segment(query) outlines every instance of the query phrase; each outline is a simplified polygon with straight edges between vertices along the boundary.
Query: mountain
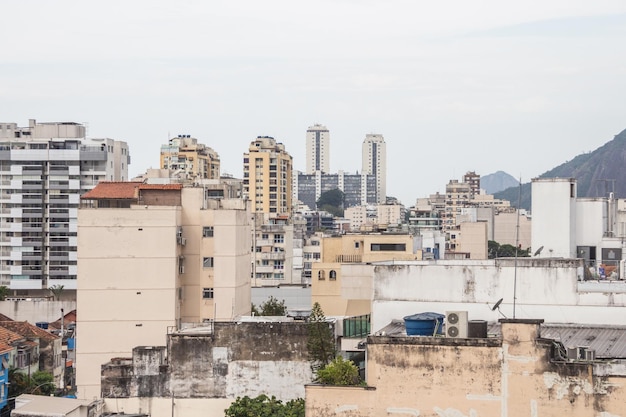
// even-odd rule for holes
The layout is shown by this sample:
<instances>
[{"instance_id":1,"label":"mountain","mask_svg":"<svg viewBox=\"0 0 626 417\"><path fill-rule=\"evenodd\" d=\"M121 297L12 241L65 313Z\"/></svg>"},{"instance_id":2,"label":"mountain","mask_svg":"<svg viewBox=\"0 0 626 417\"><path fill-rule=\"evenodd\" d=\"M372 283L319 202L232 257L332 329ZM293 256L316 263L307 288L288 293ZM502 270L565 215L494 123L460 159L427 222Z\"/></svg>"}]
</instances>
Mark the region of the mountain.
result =
<instances>
[{"instance_id":1,"label":"mountain","mask_svg":"<svg viewBox=\"0 0 626 417\"><path fill-rule=\"evenodd\" d=\"M485 190L487 194L494 194L501 191L511 187L518 187L519 181L509 174L502 171L498 171L495 173L480 177L480 187Z\"/></svg>"},{"instance_id":2,"label":"mountain","mask_svg":"<svg viewBox=\"0 0 626 417\"><path fill-rule=\"evenodd\" d=\"M626 150L626 130L624 130L607 143L592 152L581 154L570 161L566 162L539 176L541 178L575 178L577 182L577 197L606 197L612 191L616 198L626 198ZM519 187L513 187L494 194L495 198L510 200L512 206L517 206L519 195ZM531 183L526 183L521 186L521 208L531 209Z\"/></svg>"}]
</instances>

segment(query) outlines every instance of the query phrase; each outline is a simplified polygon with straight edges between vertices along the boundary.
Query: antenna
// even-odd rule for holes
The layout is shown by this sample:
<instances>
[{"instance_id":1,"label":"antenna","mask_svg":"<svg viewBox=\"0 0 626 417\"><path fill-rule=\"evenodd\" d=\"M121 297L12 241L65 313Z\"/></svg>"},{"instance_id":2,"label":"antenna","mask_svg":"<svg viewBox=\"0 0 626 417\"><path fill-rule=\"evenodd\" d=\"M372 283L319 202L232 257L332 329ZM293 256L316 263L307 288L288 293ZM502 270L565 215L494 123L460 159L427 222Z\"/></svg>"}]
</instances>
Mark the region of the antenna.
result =
<instances>
[{"instance_id":1,"label":"antenna","mask_svg":"<svg viewBox=\"0 0 626 417\"><path fill-rule=\"evenodd\" d=\"M516 317L516 299L517 267L518 258L519 240L519 229L520 227L519 222L521 199L522 183L520 174L519 184L519 188L517 210L516 238L515 250L514 271L514 283L513 306L513 319L517 318Z\"/></svg>"}]
</instances>

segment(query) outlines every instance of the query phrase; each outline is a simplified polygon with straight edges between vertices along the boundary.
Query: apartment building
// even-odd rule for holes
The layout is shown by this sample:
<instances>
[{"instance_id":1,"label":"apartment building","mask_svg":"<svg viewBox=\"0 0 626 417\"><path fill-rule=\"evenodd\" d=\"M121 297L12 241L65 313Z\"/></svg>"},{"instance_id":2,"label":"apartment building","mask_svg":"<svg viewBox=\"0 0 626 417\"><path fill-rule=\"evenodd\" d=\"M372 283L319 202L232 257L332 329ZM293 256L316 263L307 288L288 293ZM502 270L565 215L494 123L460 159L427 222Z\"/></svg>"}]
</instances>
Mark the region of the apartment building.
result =
<instances>
[{"instance_id":1,"label":"apartment building","mask_svg":"<svg viewBox=\"0 0 626 417\"><path fill-rule=\"evenodd\" d=\"M303 260L303 244L306 231L306 220L301 216L290 217L286 215L279 215L275 217L265 216L254 214L253 219L253 249L252 258L253 278L252 283L253 287L288 285L299 285L304 283L302 278Z\"/></svg>"},{"instance_id":2,"label":"apartment building","mask_svg":"<svg viewBox=\"0 0 626 417\"><path fill-rule=\"evenodd\" d=\"M307 129L306 136L306 174L314 174L317 172L321 172L322 174L330 172L330 134L327 127L319 124L315 124Z\"/></svg>"},{"instance_id":3,"label":"apartment building","mask_svg":"<svg viewBox=\"0 0 626 417\"><path fill-rule=\"evenodd\" d=\"M77 219L80 195L91 189L101 180L124 181L128 179L129 151L126 142L106 138L98 139L86 137L86 129L84 125L72 122L38 123L31 119L27 127L18 127L16 123L0 123L0 285L8 286L15 297L47 297L51 295L49 288L62 286L66 294L75 293L77 273Z\"/></svg>"},{"instance_id":4,"label":"apartment building","mask_svg":"<svg viewBox=\"0 0 626 417\"><path fill-rule=\"evenodd\" d=\"M343 192L344 196L344 208L361 205L377 203L377 181L375 175L365 174L351 174L340 171L335 174L325 174L319 171L313 174L304 174L298 171L294 171L293 180L293 195L297 197L298 201L305 205L311 210L315 210L319 199L322 194L329 191L337 189Z\"/></svg>"},{"instance_id":5,"label":"apartment building","mask_svg":"<svg viewBox=\"0 0 626 417\"><path fill-rule=\"evenodd\" d=\"M218 154L211 148L198 142L198 140L187 135L178 135L177 137L170 139L168 143L161 146L160 157L160 165L161 169L168 169L179 176L180 173L184 173L185 177L190 180L199 179L220 179L220 159Z\"/></svg>"},{"instance_id":6,"label":"apartment building","mask_svg":"<svg viewBox=\"0 0 626 417\"><path fill-rule=\"evenodd\" d=\"M115 357L129 357L134 346L162 344L168 331L214 321L227 321L250 313L251 238L249 205L243 200L215 197L214 189L224 194L223 185L202 184L187 186L180 184L152 184L137 182L102 182L93 190L81 197L86 205L79 210L78 235L79 271L76 370L79 398L100 397L100 366Z\"/></svg>"},{"instance_id":7,"label":"apartment building","mask_svg":"<svg viewBox=\"0 0 626 417\"><path fill-rule=\"evenodd\" d=\"M386 144L382 135L378 134L367 134L362 145L362 173L366 174L375 175L376 179L376 186L377 202L383 205L386 201Z\"/></svg>"},{"instance_id":8,"label":"apartment building","mask_svg":"<svg viewBox=\"0 0 626 417\"><path fill-rule=\"evenodd\" d=\"M292 208L292 156L287 153L283 144L276 142L274 138L266 136L260 136L250 144L249 153L243 153L244 171L243 188L244 196L251 201L253 212L262 213L291 214Z\"/></svg>"},{"instance_id":9,"label":"apartment building","mask_svg":"<svg viewBox=\"0 0 626 417\"><path fill-rule=\"evenodd\" d=\"M312 303L319 302L323 310L327 316L354 316L367 314L371 312L370 294L372 286L362 285L354 286L355 280L342 280L342 270L344 264L357 265L364 265L379 261L412 260L421 259L421 250L415 249L416 243L413 236L406 234L384 234L380 233L360 234L354 233L335 236L326 236L321 239L321 257L320 262L312 263ZM346 287L350 289L357 296L344 297Z\"/></svg>"}]
</instances>

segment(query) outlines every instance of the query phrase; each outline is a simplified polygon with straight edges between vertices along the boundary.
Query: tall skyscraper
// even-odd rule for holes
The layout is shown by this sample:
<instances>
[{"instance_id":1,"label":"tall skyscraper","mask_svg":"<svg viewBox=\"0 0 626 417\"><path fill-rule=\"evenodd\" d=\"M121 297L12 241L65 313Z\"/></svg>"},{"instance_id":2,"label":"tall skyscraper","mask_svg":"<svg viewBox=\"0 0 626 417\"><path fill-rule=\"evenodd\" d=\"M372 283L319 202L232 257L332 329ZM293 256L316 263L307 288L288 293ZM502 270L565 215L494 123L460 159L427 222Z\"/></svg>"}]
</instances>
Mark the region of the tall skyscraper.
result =
<instances>
[{"instance_id":1,"label":"tall skyscraper","mask_svg":"<svg viewBox=\"0 0 626 417\"><path fill-rule=\"evenodd\" d=\"M253 211L259 213L274 213L291 215L292 207L292 156L287 153L283 144L276 142L274 138L266 136L261 136L251 143L248 153L244 153L244 169L243 190L244 196L251 201Z\"/></svg>"},{"instance_id":2,"label":"tall skyscraper","mask_svg":"<svg viewBox=\"0 0 626 417\"><path fill-rule=\"evenodd\" d=\"M168 169L174 172L180 172L186 174L187 179L220 179L220 162L219 155L211 148L203 144L198 143L197 139L193 138L188 135L180 135L169 140L169 143L161 146L160 157L160 165L161 169Z\"/></svg>"},{"instance_id":3,"label":"tall skyscraper","mask_svg":"<svg viewBox=\"0 0 626 417\"><path fill-rule=\"evenodd\" d=\"M330 173L330 146L329 148L330 138L329 131L324 125L316 124L307 129L306 140L306 174L315 174L315 172L320 171L324 174Z\"/></svg>"},{"instance_id":4,"label":"tall skyscraper","mask_svg":"<svg viewBox=\"0 0 626 417\"><path fill-rule=\"evenodd\" d=\"M76 291L77 263L77 220L80 195L93 188L100 180L115 181L128 180L128 166L130 159L127 143L110 139L87 139L84 125L72 122L50 123L39 123L30 119L28 127L19 127L14 123L0 123L0 254L0 285L7 285L17 296L50 296L49 288L62 285L65 292Z\"/></svg>"},{"instance_id":5,"label":"tall skyscraper","mask_svg":"<svg viewBox=\"0 0 626 417\"><path fill-rule=\"evenodd\" d=\"M382 204L386 202L386 144L382 135L378 134L367 134L362 146L362 173L374 175L376 176L376 181L377 197L378 203Z\"/></svg>"}]
</instances>

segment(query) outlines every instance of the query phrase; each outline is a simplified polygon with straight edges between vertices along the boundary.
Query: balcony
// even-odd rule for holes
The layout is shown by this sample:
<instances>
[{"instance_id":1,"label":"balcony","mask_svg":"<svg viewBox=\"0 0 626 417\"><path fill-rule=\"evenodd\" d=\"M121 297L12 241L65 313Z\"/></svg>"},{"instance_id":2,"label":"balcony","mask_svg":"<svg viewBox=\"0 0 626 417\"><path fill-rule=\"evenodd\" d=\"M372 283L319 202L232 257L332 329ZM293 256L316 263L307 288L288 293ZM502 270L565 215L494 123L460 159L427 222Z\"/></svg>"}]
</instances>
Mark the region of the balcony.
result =
<instances>
[{"instance_id":1,"label":"balcony","mask_svg":"<svg viewBox=\"0 0 626 417\"><path fill-rule=\"evenodd\" d=\"M340 263L361 263L362 261L362 255L358 254L354 254L356 255L337 255L335 258L335 262Z\"/></svg>"}]
</instances>

